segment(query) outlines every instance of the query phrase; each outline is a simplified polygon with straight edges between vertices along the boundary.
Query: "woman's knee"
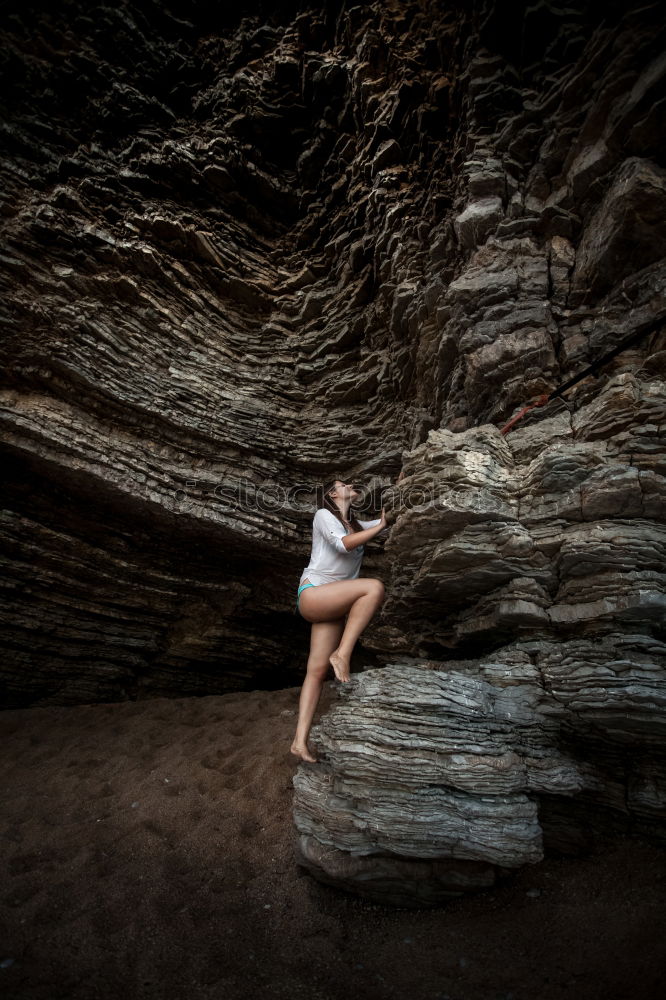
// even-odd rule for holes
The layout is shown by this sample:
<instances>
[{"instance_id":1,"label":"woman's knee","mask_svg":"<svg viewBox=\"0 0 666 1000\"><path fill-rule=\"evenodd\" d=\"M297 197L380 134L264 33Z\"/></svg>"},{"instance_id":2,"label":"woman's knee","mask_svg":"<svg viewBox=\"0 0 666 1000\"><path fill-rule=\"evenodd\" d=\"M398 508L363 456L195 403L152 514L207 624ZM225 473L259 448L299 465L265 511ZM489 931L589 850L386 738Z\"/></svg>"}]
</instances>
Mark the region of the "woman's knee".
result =
<instances>
[{"instance_id":1,"label":"woman's knee","mask_svg":"<svg viewBox=\"0 0 666 1000\"><path fill-rule=\"evenodd\" d=\"M307 666L307 675L317 680L324 680L331 664L328 661L324 662L320 659L313 660L309 659Z\"/></svg>"},{"instance_id":2,"label":"woman's knee","mask_svg":"<svg viewBox=\"0 0 666 1000\"><path fill-rule=\"evenodd\" d=\"M385 596L385 586L383 582L378 578L368 578L368 583L372 585L372 588L371 592L376 596L378 600L383 600Z\"/></svg>"}]
</instances>

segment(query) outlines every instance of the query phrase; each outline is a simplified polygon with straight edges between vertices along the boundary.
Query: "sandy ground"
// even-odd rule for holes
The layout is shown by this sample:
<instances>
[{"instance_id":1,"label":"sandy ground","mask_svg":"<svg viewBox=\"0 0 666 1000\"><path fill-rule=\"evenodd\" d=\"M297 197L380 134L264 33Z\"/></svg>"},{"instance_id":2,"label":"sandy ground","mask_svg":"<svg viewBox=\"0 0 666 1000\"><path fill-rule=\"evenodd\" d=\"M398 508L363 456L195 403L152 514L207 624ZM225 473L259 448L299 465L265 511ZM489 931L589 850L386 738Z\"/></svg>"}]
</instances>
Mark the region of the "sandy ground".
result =
<instances>
[{"instance_id":1,"label":"sandy ground","mask_svg":"<svg viewBox=\"0 0 666 1000\"><path fill-rule=\"evenodd\" d=\"M666 947L666 850L642 840L614 839L586 858L552 858L521 872L500 888L457 900L435 910L392 909L363 901L318 883L296 865L291 815L292 777L297 763L288 751L295 723L298 689L208 697L2 712L2 883L0 963L0 992L6 999L175 998L228 1000L249 997L319 1000L391 998L407 1000L551 1000L652 1000L665 995ZM336 698L334 682L327 683L320 709Z\"/></svg>"}]
</instances>

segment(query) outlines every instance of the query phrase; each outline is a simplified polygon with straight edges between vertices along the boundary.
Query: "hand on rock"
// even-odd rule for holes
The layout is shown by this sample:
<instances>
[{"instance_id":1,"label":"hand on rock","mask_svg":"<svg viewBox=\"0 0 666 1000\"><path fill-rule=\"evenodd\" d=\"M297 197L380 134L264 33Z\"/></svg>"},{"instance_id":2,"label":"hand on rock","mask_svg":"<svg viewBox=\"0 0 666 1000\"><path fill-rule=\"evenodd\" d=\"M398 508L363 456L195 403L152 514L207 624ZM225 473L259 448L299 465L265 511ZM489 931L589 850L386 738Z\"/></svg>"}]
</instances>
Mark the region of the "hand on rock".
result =
<instances>
[{"instance_id":1,"label":"hand on rock","mask_svg":"<svg viewBox=\"0 0 666 1000\"><path fill-rule=\"evenodd\" d=\"M392 510L386 511L385 508L382 508L381 517L382 520L381 527L384 528L391 526L395 522L397 515L396 511Z\"/></svg>"}]
</instances>

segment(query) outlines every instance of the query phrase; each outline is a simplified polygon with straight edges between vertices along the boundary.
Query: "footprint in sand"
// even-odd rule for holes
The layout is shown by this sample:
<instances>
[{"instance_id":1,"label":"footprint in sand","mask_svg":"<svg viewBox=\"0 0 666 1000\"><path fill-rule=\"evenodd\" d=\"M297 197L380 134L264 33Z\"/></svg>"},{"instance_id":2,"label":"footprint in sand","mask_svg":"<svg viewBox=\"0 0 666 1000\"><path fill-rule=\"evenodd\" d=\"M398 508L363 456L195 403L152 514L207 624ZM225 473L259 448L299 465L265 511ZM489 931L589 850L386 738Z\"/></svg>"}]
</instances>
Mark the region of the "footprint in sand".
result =
<instances>
[{"instance_id":1,"label":"footprint in sand","mask_svg":"<svg viewBox=\"0 0 666 1000\"><path fill-rule=\"evenodd\" d=\"M239 828L240 834L244 837L253 837L258 835L261 831L262 827L260 823L253 819L246 819L241 824Z\"/></svg>"},{"instance_id":2,"label":"footprint in sand","mask_svg":"<svg viewBox=\"0 0 666 1000\"><path fill-rule=\"evenodd\" d=\"M220 774L225 775L231 775L236 774L239 769L239 765L237 762L241 755L239 753L235 753L230 757L226 759L225 763L218 767Z\"/></svg>"},{"instance_id":3,"label":"footprint in sand","mask_svg":"<svg viewBox=\"0 0 666 1000\"><path fill-rule=\"evenodd\" d=\"M204 768L208 770L219 770L219 761L214 760L211 756L207 756L200 760L200 765Z\"/></svg>"},{"instance_id":4,"label":"footprint in sand","mask_svg":"<svg viewBox=\"0 0 666 1000\"><path fill-rule=\"evenodd\" d=\"M234 792L242 789L246 789L250 782L243 770L235 770L234 772L230 772L220 784L220 788L226 791Z\"/></svg>"},{"instance_id":5,"label":"footprint in sand","mask_svg":"<svg viewBox=\"0 0 666 1000\"><path fill-rule=\"evenodd\" d=\"M164 794L173 797L180 795L182 791L184 791L186 786L182 784L175 782L171 782L163 785Z\"/></svg>"},{"instance_id":6,"label":"footprint in sand","mask_svg":"<svg viewBox=\"0 0 666 1000\"><path fill-rule=\"evenodd\" d=\"M146 819L141 824L146 831L153 834L161 839L167 839L167 830L159 824L150 819Z\"/></svg>"}]
</instances>

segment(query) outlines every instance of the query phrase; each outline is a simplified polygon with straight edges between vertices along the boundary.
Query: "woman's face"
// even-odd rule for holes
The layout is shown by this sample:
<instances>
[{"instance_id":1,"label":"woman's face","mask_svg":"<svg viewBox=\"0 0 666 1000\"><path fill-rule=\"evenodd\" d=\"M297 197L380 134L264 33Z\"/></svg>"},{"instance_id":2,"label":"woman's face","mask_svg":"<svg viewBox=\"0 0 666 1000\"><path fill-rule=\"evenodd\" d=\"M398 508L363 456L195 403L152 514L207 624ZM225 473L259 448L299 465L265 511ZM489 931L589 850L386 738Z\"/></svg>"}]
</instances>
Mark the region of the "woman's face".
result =
<instances>
[{"instance_id":1,"label":"woman's face","mask_svg":"<svg viewBox=\"0 0 666 1000\"><path fill-rule=\"evenodd\" d=\"M350 500L359 495L359 491L355 489L353 483L346 483L338 479L335 484L335 489L331 491L330 495L339 500Z\"/></svg>"}]
</instances>

